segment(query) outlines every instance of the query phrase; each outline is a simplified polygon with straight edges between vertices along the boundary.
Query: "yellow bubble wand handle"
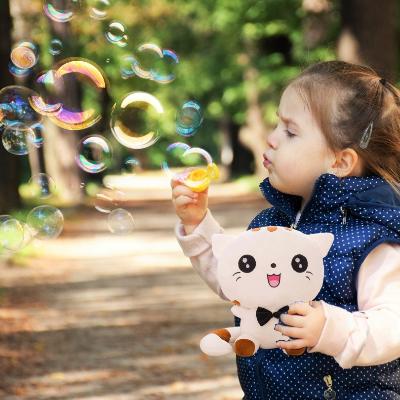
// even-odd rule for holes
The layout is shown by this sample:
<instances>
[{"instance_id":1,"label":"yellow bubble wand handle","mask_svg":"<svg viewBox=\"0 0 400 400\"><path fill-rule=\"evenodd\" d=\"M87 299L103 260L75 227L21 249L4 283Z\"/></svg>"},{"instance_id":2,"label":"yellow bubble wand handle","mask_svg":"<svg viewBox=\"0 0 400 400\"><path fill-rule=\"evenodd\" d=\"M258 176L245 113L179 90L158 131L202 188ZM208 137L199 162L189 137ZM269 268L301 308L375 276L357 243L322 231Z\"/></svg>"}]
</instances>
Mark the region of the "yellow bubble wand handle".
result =
<instances>
[{"instance_id":1,"label":"yellow bubble wand handle","mask_svg":"<svg viewBox=\"0 0 400 400\"><path fill-rule=\"evenodd\" d=\"M215 163L209 163L206 168L197 168L189 172L188 176L182 182L193 191L196 192L201 192L207 189L212 181L218 180L220 175L218 167Z\"/></svg>"}]
</instances>

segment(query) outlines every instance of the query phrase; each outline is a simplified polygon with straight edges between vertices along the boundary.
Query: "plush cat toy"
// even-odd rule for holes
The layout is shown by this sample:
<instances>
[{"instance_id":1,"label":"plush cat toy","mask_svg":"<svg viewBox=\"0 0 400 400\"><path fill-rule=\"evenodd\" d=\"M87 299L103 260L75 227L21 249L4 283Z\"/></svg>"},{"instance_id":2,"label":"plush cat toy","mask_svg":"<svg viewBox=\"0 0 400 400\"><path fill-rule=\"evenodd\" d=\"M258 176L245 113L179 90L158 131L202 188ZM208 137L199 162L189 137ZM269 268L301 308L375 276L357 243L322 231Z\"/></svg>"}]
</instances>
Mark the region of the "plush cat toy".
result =
<instances>
[{"instance_id":1,"label":"plush cat toy","mask_svg":"<svg viewBox=\"0 0 400 400\"><path fill-rule=\"evenodd\" d=\"M236 236L215 233L212 238L212 250L218 262L217 277L223 293L234 305L230 311L241 320L239 327L230 327L216 330L202 338L200 345L202 351L211 356L218 356L233 352L241 356L253 356L259 347L268 349L277 347L275 341L291 339L274 330L281 313L287 312L289 304L299 301L310 302L318 294L323 284L324 270L323 260L333 243L334 235L330 233L306 234L290 228L269 226L246 231ZM302 355L305 349L286 352L292 355Z\"/></svg>"}]
</instances>

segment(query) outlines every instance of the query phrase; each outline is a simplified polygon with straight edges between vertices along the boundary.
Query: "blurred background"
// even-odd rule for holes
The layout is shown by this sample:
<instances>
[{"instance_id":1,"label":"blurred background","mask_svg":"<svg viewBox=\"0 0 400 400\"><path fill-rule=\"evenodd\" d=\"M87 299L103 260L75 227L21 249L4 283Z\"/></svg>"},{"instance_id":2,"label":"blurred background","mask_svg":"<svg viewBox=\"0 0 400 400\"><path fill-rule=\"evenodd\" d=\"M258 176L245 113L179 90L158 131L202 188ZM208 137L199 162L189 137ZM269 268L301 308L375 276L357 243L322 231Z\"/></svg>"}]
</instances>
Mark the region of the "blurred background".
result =
<instances>
[{"instance_id":1,"label":"blurred background","mask_svg":"<svg viewBox=\"0 0 400 400\"><path fill-rule=\"evenodd\" d=\"M258 183L267 176L261 160L266 136L276 123L276 111L283 88L305 67L319 61L338 59L371 66L383 77L398 85L399 74L398 52L400 0L246 0L0 0L0 132L3 138L0 147L0 393L1 399L241 399L242 395L236 376L234 357L208 358L202 355L197 343L208 330L233 324L228 305L211 292L195 273L176 242L173 230L177 220L170 203L170 176L175 172L212 161L219 166L220 178L210 186L210 209L227 232L241 232L257 212L269 206L258 192ZM182 155L189 147L199 149L192 159ZM139 101L132 100L132 93L141 93Z\"/></svg>"}]
</instances>

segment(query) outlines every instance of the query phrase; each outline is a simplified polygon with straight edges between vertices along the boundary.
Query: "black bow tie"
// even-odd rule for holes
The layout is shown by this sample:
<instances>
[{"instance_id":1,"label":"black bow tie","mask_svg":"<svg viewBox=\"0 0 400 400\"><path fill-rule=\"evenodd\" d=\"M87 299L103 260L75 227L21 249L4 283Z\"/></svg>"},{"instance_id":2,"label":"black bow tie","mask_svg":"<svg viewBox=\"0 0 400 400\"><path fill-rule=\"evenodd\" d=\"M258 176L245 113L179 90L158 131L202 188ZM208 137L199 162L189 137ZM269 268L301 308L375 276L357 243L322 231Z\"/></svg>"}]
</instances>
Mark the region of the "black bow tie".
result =
<instances>
[{"instance_id":1,"label":"black bow tie","mask_svg":"<svg viewBox=\"0 0 400 400\"><path fill-rule=\"evenodd\" d=\"M273 317L279 319L281 314L286 312L289 310L289 306L284 306L277 311L273 313L269 310L261 307L258 307L256 311L256 315L258 323L262 326L268 323L269 320Z\"/></svg>"}]
</instances>

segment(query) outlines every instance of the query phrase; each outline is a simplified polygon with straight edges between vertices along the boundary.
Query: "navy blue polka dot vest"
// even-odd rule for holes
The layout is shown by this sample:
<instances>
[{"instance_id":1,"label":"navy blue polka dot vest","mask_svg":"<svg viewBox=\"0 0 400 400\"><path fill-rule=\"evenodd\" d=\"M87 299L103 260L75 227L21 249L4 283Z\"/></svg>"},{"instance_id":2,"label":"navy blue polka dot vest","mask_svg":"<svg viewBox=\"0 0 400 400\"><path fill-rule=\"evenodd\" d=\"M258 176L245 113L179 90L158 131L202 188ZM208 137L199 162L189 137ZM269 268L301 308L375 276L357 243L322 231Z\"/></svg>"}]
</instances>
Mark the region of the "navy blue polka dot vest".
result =
<instances>
[{"instance_id":1,"label":"navy blue polka dot vest","mask_svg":"<svg viewBox=\"0 0 400 400\"><path fill-rule=\"evenodd\" d=\"M328 254L324 259L325 275L323 286L316 299L341 307L351 312L358 311L355 282L358 270L363 261L371 250L383 242L400 243L400 199L383 179L377 176L338 178L331 174L325 174L320 176L316 182L312 196L305 208L295 228L307 234L329 232L335 234L335 240ZM238 375L246 400L295 400L324 399L324 392L328 389L323 376L331 375L334 390L337 400L400 399L400 359L377 366L355 367L345 369L341 368L334 358L320 353L306 353L301 356L289 356L279 349L260 349L253 357L237 357ZM260 185L262 192L272 207L265 210L255 217L248 228L272 225L292 227L301 204L301 197L281 193L272 187L267 177Z\"/></svg>"}]
</instances>

